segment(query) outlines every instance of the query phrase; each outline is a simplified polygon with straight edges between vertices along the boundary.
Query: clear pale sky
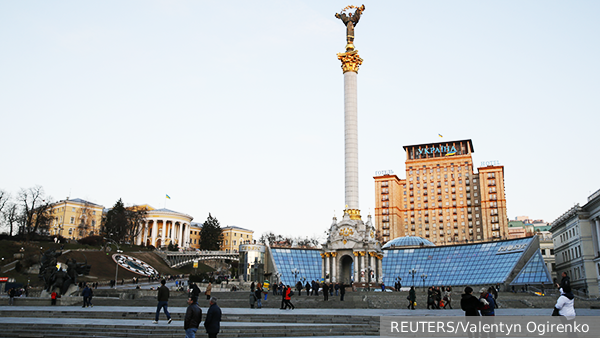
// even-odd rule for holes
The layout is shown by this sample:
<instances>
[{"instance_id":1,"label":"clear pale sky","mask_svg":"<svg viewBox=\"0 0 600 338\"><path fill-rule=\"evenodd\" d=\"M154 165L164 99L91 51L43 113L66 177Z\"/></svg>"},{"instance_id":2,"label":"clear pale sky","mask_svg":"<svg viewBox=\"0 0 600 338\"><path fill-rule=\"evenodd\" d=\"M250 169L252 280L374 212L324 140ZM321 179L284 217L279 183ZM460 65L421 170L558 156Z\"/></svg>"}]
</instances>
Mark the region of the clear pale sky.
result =
<instances>
[{"instance_id":1,"label":"clear pale sky","mask_svg":"<svg viewBox=\"0 0 600 338\"><path fill-rule=\"evenodd\" d=\"M121 197L126 205L145 204L186 213L202 223L211 212L223 225L234 225L254 230L257 237L266 231L295 236L320 236L344 208L343 76L336 53L345 51L345 26L333 15L350 3L346 1L4 1L0 2L0 188L16 195L20 189L40 185L55 199L82 198L109 208ZM364 217L374 210L374 171L391 170L404 179L405 153L401 146L446 140L473 139L475 164L495 159L505 166L505 183L509 218L524 215L550 222L600 188L599 126L600 122L600 1L436 1L366 1L366 10L356 28L355 45L364 61L358 75L360 208Z\"/></svg>"}]
</instances>

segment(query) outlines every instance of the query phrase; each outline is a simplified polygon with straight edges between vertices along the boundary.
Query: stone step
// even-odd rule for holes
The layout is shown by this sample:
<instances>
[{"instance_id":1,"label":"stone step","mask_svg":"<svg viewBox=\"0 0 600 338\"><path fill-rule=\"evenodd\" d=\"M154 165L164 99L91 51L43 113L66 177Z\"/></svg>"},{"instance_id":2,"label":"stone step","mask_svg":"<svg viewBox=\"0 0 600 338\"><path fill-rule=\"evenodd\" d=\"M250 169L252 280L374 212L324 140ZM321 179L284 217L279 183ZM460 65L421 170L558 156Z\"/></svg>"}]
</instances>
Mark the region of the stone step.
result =
<instances>
[{"instance_id":1,"label":"stone step","mask_svg":"<svg viewBox=\"0 0 600 338\"><path fill-rule=\"evenodd\" d=\"M133 326L121 327L114 325L52 325L37 324L24 327L10 326L12 327L1 327L3 337L119 337L155 337L159 338L181 336L183 328L175 326L165 327ZM284 325L275 327L271 326L262 327L250 326L222 327L219 337L289 337L312 336L316 334L320 336L338 336L342 335L363 336L374 336L379 335L378 326L374 328L354 326L310 326ZM203 332L203 328L199 328L199 332Z\"/></svg>"},{"instance_id":2,"label":"stone step","mask_svg":"<svg viewBox=\"0 0 600 338\"><path fill-rule=\"evenodd\" d=\"M347 324L370 325L374 324L379 325L379 317L365 316L352 316L322 315L316 316L296 313L292 309L275 315L251 314L243 314L245 315L223 313L222 321L229 322L278 323L328 324ZM39 309L35 311L0 311L0 317L19 317L42 318L66 318L99 319L107 319L152 320L155 315L154 311L127 312L109 311L55 311ZM183 321L185 314L183 311L170 311L173 320L178 321ZM164 319L164 314L161 312L161 319Z\"/></svg>"}]
</instances>

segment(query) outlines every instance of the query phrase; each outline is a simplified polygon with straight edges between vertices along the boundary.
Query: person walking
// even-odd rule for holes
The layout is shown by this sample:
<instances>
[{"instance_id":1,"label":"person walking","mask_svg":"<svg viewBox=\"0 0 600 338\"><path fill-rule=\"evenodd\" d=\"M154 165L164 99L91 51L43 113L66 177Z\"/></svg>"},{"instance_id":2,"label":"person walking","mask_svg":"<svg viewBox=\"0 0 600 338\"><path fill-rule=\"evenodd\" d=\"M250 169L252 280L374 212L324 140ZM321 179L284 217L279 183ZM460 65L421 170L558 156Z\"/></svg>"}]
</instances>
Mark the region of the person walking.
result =
<instances>
[{"instance_id":1,"label":"person walking","mask_svg":"<svg viewBox=\"0 0 600 338\"><path fill-rule=\"evenodd\" d=\"M161 282L161 287L159 287L158 292L157 299L158 301L155 319L153 322L154 324L158 324L159 316L161 309L164 309L165 314L168 320L167 323L169 324L173 321L169 312L168 313L168 309L169 289L165 285L167 281L163 279Z\"/></svg>"},{"instance_id":2,"label":"person walking","mask_svg":"<svg viewBox=\"0 0 600 338\"><path fill-rule=\"evenodd\" d=\"M559 315L572 319L571 317L575 317L576 313L574 307L574 295L571 291L570 285L565 285L565 287L560 289L560 295L554 308L557 309Z\"/></svg>"},{"instance_id":3,"label":"person walking","mask_svg":"<svg viewBox=\"0 0 600 338\"><path fill-rule=\"evenodd\" d=\"M288 288L283 287L281 294L282 298L281 303L280 310L284 310L285 308L286 303L285 300L287 289Z\"/></svg>"},{"instance_id":4,"label":"person walking","mask_svg":"<svg viewBox=\"0 0 600 338\"><path fill-rule=\"evenodd\" d=\"M434 296L433 287L429 287L427 293L427 309L430 309L431 306L434 310L435 309Z\"/></svg>"},{"instance_id":5,"label":"person walking","mask_svg":"<svg viewBox=\"0 0 600 338\"><path fill-rule=\"evenodd\" d=\"M251 291L249 296L249 300L250 308L253 309L255 305L257 298L255 294L255 292Z\"/></svg>"},{"instance_id":6,"label":"person walking","mask_svg":"<svg viewBox=\"0 0 600 338\"><path fill-rule=\"evenodd\" d=\"M288 307L292 309L292 310L296 308L295 307L291 302L292 290L290 286L288 285L287 285L285 293L284 301L285 305L285 309L289 308Z\"/></svg>"},{"instance_id":7,"label":"person walking","mask_svg":"<svg viewBox=\"0 0 600 338\"><path fill-rule=\"evenodd\" d=\"M467 285L464 290L464 294L461 295L461 309L465 312L465 316L480 316L478 309L481 305L480 301L473 294L473 289Z\"/></svg>"},{"instance_id":8,"label":"person walking","mask_svg":"<svg viewBox=\"0 0 600 338\"><path fill-rule=\"evenodd\" d=\"M12 288L8 291L9 299L9 305L14 305L14 298L16 294L16 290L13 288Z\"/></svg>"},{"instance_id":9,"label":"person walking","mask_svg":"<svg viewBox=\"0 0 600 338\"><path fill-rule=\"evenodd\" d=\"M322 285L324 298L324 301L328 301L329 295L329 286L325 281Z\"/></svg>"},{"instance_id":10,"label":"person walking","mask_svg":"<svg viewBox=\"0 0 600 338\"><path fill-rule=\"evenodd\" d=\"M344 301L344 298L346 290L344 289L346 289L346 285L343 283L342 282L339 286L340 292L340 301Z\"/></svg>"},{"instance_id":11,"label":"person walking","mask_svg":"<svg viewBox=\"0 0 600 338\"><path fill-rule=\"evenodd\" d=\"M209 338L216 338L220 330L220 325L222 313L220 309L217 304L217 297L211 297L209 303L210 305L205 318L204 326Z\"/></svg>"},{"instance_id":12,"label":"person walking","mask_svg":"<svg viewBox=\"0 0 600 338\"><path fill-rule=\"evenodd\" d=\"M413 310L415 310L416 294L416 292L413 286L412 285L409 291L409 297L408 295L409 304L407 308Z\"/></svg>"},{"instance_id":13,"label":"person walking","mask_svg":"<svg viewBox=\"0 0 600 338\"><path fill-rule=\"evenodd\" d=\"M212 287L212 283L209 282L209 283L206 289L205 294L207 298L205 299L210 300L211 298L211 293Z\"/></svg>"},{"instance_id":14,"label":"person walking","mask_svg":"<svg viewBox=\"0 0 600 338\"><path fill-rule=\"evenodd\" d=\"M192 283L191 287L190 288L190 297L194 297L197 299L198 299L201 291L199 287L198 287L196 283Z\"/></svg>"},{"instance_id":15,"label":"person walking","mask_svg":"<svg viewBox=\"0 0 600 338\"><path fill-rule=\"evenodd\" d=\"M305 287L307 295L308 296L310 296L311 288L311 286L309 282L307 280L305 286Z\"/></svg>"},{"instance_id":16,"label":"person walking","mask_svg":"<svg viewBox=\"0 0 600 338\"><path fill-rule=\"evenodd\" d=\"M451 288L449 285L444 292L443 300L444 302L444 308L445 310L448 306L451 310L452 308L451 302L452 298L452 293Z\"/></svg>"},{"instance_id":17,"label":"person walking","mask_svg":"<svg viewBox=\"0 0 600 338\"><path fill-rule=\"evenodd\" d=\"M257 283L256 291L255 289L254 294L257 300L257 308L262 308L262 302L261 304L262 296L262 288L260 282L258 285Z\"/></svg>"},{"instance_id":18,"label":"person walking","mask_svg":"<svg viewBox=\"0 0 600 338\"><path fill-rule=\"evenodd\" d=\"M482 305L481 304L478 298L473 295L473 289L467 285L464 290L464 294L461 295L461 308L465 313L465 317L474 316L480 316L478 308ZM468 337L473 338L473 336L477 337L478 335L477 333L473 334L474 333L468 330ZM467 322L471 320L466 319Z\"/></svg>"},{"instance_id":19,"label":"person walking","mask_svg":"<svg viewBox=\"0 0 600 338\"><path fill-rule=\"evenodd\" d=\"M90 306L90 302L89 300L91 296L91 290L87 284L84 284L84 287L82 293L83 299L83 303L82 307L84 308Z\"/></svg>"},{"instance_id":20,"label":"person walking","mask_svg":"<svg viewBox=\"0 0 600 338\"><path fill-rule=\"evenodd\" d=\"M189 307L187 308L184 320L184 329L186 333L186 338L194 338L197 331L202 320L202 311L197 302L197 297L189 297L187 302Z\"/></svg>"},{"instance_id":21,"label":"person walking","mask_svg":"<svg viewBox=\"0 0 600 338\"><path fill-rule=\"evenodd\" d=\"M488 292L489 289L484 287L480 289L480 301L482 305L479 309L481 313L482 316L495 316L495 311L494 313L495 306L495 302L493 296L493 295Z\"/></svg>"},{"instance_id":22,"label":"person walking","mask_svg":"<svg viewBox=\"0 0 600 338\"><path fill-rule=\"evenodd\" d=\"M335 284L334 287L335 292L335 296L338 296L339 294L340 285L339 282Z\"/></svg>"},{"instance_id":23,"label":"person walking","mask_svg":"<svg viewBox=\"0 0 600 338\"><path fill-rule=\"evenodd\" d=\"M54 290L51 294L51 305L56 305L57 295L57 294Z\"/></svg>"}]
</instances>

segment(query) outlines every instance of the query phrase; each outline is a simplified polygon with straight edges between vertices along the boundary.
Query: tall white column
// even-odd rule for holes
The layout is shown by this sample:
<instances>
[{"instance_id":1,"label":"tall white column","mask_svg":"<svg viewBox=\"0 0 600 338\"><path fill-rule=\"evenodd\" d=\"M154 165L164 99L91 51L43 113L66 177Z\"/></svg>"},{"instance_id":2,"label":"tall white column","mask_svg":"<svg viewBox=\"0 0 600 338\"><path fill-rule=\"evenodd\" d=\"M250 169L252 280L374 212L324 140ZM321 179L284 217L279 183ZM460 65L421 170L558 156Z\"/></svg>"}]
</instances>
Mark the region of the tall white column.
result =
<instances>
[{"instance_id":1,"label":"tall white column","mask_svg":"<svg viewBox=\"0 0 600 338\"><path fill-rule=\"evenodd\" d=\"M158 229L157 220L153 220L152 232L151 237L151 244L152 246L156 246L156 242L158 231Z\"/></svg>"},{"instance_id":2,"label":"tall white column","mask_svg":"<svg viewBox=\"0 0 600 338\"><path fill-rule=\"evenodd\" d=\"M327 272L331 273L330 268L330 257L328 253L326 253L324 258L325 266L325 273L324 278L325 276L325 281L327 281L326 274Z\"/></svg>"},{"instance_id":3,"label":"tall white column","mask_svg":"<svg viewBox=\"0 0 600 338\"><path fill-rule=\"evenodd\" d=\"M162 231L161 242L161 246L165 246L165 242L167 230L167 222L166 220L162 220Z\"/></svg>"},{"instance_id":4,"label":"tall white column","mask_svg":"<svg viewBox=\"0 0 600 338\"><path fill-rule=\"evenodd\" d=\"M334 282L334 283L338 281L337 276L337 261L336 257L337 255L331 257L331 274L332 282Z\"/></svg>"},{"instance_id":5,"label":"tall white column","mask_svg":"<svg viewBox=\"0 0 600 338\"><path fill-rule=\"evenodd\" d=\"M179 222L179 233L178 238L180 248L181 246L182 248L184 243L183 240L184 231L183 233L184 226L183 222Z\"/></svg>"},{"instance_id":6,"label":"tall white column","mask_svg":"<svg viewBox=\"0 0 600 338\"><path fill-rule=\"evenodd\" d=\"M188 237L189 239L189 224L185 223L183 225L183 234L182 238L184 247L188 248L190 247Z\"/></svg>"},{"instance_id":7,"label":"tall white column","mask_svg":"<svg viewBox=\"0 0 600 338\"><path fill-rule=\"evenodd\" d=\"M144 228L143 237L142 241L143 241L142 245L146 245L148 237L149 227L149 221L145 221L144 224Z\"/></svg>"},{"instance_id":8,"label":"tall white column","mask_svg":"<svg viewBox=\"0 0 600 338\"><path fill-rule=\"evenodd\" d=\"M344 73L344 104L345 136L345 199L348 209L359 209L358 197L359 193L358 186L358 139L357 116L357 73L353 71L348 71Z\"/></svg>"},{"instance_id":9,"label":"tall white column","mask_svg":"<svg viewBox=\"0 0 600 338\"><path fill-rule=\"evenodd\" d=\"M355 255L354 260L354 265L353 263L354 269L354 282L359 282L359 270L360 272L359 265L359 260L360 260L358 255ZM355 254L358 252L354 252Z\"/></svg>"}]
</instances>

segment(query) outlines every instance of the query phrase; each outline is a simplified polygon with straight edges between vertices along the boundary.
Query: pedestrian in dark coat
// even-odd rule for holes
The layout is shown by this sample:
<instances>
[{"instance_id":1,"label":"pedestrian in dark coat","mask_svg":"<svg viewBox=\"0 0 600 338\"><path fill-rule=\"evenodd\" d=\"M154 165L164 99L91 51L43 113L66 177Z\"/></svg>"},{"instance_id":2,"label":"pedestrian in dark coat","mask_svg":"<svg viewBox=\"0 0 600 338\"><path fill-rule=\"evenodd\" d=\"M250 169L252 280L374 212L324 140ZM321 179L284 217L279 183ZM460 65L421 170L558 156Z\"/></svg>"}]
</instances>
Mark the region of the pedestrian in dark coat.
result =
<instances>
[{"instance_id":1,"label":"pedestrian in dark coat","mask_svg":"<svg viewBox=\"0 0 600 338\"><path fill-rule=\"evenodd\" d=\"M287 290L288 289L284 286L282 290L282 294L281 292L282 297L280 309L283 310L285 309L285 299Z\"/></svg>"},{"instance_id":2,"label":"pedestrian in dark coat","mask_svg":"<svg viewBox=\"0 0 600 338\"><path fill-rule=\"evenodd\" d=\"M186 333L186 338L195 338L195 335L199 327L200 323L202 319L202 311L197 302L197 297L189 297L188 300L188 308L187 308L184 320L184 329Z\"/></svg>"},{"instance_id":3,"label":"pedestrian in dark coat","mask_svg":"<svg viewBox=\"0 0 600 338\"><path fill-rule=\"evenodd\" d=\"M210 305L205 320L204 325L209 338L216 338L218 333L220 332L220 325L222 313L220 309L217 304L217 298L212 296L209 303Z\"/></svg>"},{"instance_id":4,"label":"pedestrian in dark coat","mask_svg":"<svg viewBox=\"0 0 600 338\"><path fill-rule=\"evenodd\" d=\"M414 303L415 305L416 299L416 292L414 288L414 286L411 286L409 293L408 299L409 301L408 309L415 310Z\"/></svg>"},{"instance_id":5,"label":"pedestrian in dark coat","mask_svg":"<svg viewBox=\"0 0 600 338\"><path fill-rule=\"evenodd\" d=\"M341 283L340 286L340 301L344 301L344 298L346 290L345 291L346 285L343 283Z\"/></svg>"},{"instance_id":6,"label":"pedestrian in dark coat","mask_svg":"<svg viewBox=\"0 0 600 338\"><path fill-rule=\"evenodd\" d=\"M324 301L328 301L329 293L329 287L327 283L323 283L323 289Z\"/></svg>"},{"instance_id":7,"label":"pedestrian in dark coat","mask_svg":"<svg viewBox=\"0 0 600 338\"><path fill-rule=\"evenodd\" d=\"M307 294L307 296L310 296L311 295L310 291L311 293L311 286L309 282L307 280L305 287Z\"/></svg>"},{"instance_id":8,"label":"pedestrian in dark coat","mask_svg":"<svg viewBox=\"0 0 600 338\"><path fill-rule=\"evenodd\" d=\"M461 295L461 309L465 312L465 316L480 316L478 309L481 305L480 301L472 294L474 290L470 287L466 287L464 291L465 293Z\"/></svg>"},{"instance_id":9,"label":"pedestrian in dark coat","mask_svg":"<svg viewBox=\"0 0 600 338\"><path fill-rule=\"evenodd\" d=\"M90 306L89 300L91 296L91 290L87 284L85 284L85 285L82 292L83 300L83 308Z\"/></svg>"},{"instance_id":10,"label":"pedestrian in dark coat","mask_svg":"<svg viewBox=\"0 0 600 338\"><path fill-rule=\"evenodd\" d=\"M161 281L161 287L159 287L158 292L157 298L158 302L155 317L154 324L158 324L159 315L162 308L163 309L168 320L167 323L169 324L173 321L168 311L169 289L165 286L166 282L163 278Z\"/></svg>"}]
</instances>

